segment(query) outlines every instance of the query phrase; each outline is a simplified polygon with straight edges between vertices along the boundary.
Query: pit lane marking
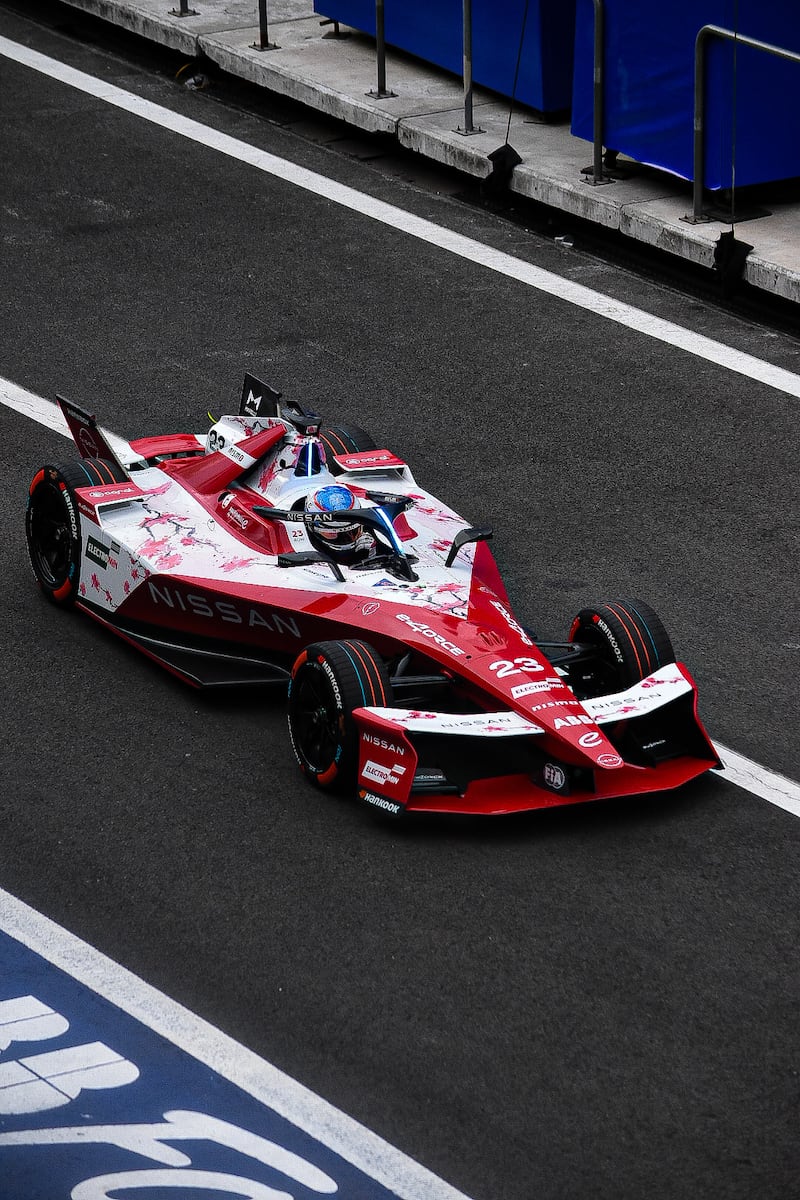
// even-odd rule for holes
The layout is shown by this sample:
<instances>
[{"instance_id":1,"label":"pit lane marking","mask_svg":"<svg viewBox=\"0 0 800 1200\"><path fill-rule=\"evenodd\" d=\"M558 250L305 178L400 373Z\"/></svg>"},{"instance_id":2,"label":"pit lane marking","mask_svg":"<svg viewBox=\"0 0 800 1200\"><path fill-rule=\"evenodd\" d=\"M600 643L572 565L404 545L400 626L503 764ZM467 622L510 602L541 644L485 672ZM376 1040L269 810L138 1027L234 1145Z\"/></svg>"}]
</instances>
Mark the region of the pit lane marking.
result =
<instances>
[{"instance_id":1,"label":"pit lane marking","mask_svg":"<svg viewBox=\"0 0 800 1200\"><path fill-rule=\"evenodd\" d=\"M19 899L0 888L0 930L167 1041L289 1122L402 1200L470 1200L465 1195L262 1058ZM91 1127L83 1125L76 1135L79 1144L91 1139ZM57 1144L58 1132L47 1131L38 1140ZM14 1132L2 1135L0 1142L14 1142ZM36 1144L36 1132L27 1137L27 1143ZM162 1161L174 1165L175 1152ZM48 1037L52 1031L38 1029L37 1034Z\"/></svg>"},{"instance_id":2,"label":"pit lane marking","mask_svg":"<svg viewBox=\"0 0 800 1200\"><path fill-rule=\"evenodd\" d=\"M713 772L718 776L800 818L800 785L787 777L757 764L727 747L716 742L715 747L724 765L723 769Z\"/></svg>"},{"instance_id":3,"label":"pit lane marking","mask_svg":"<svg viewBox=\"0 0 800 1200\"><path fill-rule=\"evenodd\" d=\"M716 744L716 749L725 765L724 769L715 772L718 776L748 792L775 805L800 818L800 784L755 762L720 744ZM65 420L57 405L0 376L0 403L60 434L70 436ZM115 436L104 431L110 439Z\"/></svg>"},{"instance_id":4,"label":"pit lane marking","mask_svg":"<svg viewBox=\"0 0 800 1200\"><path fill-rule=\"evenodd\" d=\"M800 399L800 376L595 291L332 180L181 115L1 36L0 55L168 130L413 237L614 322Z\"/></svg>"}]
</instances>

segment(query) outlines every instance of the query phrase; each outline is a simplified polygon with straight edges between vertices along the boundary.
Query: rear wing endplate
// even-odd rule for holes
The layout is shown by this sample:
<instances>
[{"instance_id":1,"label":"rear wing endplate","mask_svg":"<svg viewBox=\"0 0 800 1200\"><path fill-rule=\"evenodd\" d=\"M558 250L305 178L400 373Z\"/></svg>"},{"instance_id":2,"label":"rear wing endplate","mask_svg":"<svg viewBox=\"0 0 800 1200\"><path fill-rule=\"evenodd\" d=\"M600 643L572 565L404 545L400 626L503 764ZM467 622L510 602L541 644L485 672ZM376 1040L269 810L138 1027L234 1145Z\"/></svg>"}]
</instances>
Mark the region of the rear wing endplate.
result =
<instances>
[{"instance_id":1,"label":"rear wing endplate","mask_svg":"<svg viewBox=\"0 0 800 1200\"><path fill-rule=\"evenodd\" d=\"M72 437L79 452L84 459L96 458L114 463L128 478L130 465L137 463L144 465L144 461L124 440L113 435L99 427L94 416L77 404L61 395L57 394L56 399L63 414Z\"/></svg>"}]
</instances>

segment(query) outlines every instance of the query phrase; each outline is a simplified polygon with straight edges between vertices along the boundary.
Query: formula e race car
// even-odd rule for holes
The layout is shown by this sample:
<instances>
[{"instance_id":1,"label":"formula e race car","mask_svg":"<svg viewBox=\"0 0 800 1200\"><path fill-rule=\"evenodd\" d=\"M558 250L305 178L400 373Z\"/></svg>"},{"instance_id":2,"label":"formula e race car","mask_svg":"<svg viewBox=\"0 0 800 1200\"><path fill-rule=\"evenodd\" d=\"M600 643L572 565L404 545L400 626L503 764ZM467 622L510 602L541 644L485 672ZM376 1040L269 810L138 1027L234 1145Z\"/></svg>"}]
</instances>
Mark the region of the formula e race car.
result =
<instances>
[{"instance_id":1,"label":"formula e race car","mask_svg":"<svg viewBox=\"0 0 800 1200\"><path fill-rule=\"evenodd\" d=\"M79 608L195 686L281 683L288 691L288 724L294 755L307 778L321 789L350 790L375 809L391 816L413 811L497 814L674 788L721 763L697 715L697 689L654 611L639 600L623 599L582 608L563 642L540 641L516 619L487 542L491 529L472 526L418 485L406 463L354 425L322 425L321 418L246 374L238 414L216 420L207 435L177 434L125 442L101 429L92 415L62 397L57 397L81 457L63 465L47 464L32 478L25 530L33 570L42 591L55 604Z\"/></svg>"}]
</instances>

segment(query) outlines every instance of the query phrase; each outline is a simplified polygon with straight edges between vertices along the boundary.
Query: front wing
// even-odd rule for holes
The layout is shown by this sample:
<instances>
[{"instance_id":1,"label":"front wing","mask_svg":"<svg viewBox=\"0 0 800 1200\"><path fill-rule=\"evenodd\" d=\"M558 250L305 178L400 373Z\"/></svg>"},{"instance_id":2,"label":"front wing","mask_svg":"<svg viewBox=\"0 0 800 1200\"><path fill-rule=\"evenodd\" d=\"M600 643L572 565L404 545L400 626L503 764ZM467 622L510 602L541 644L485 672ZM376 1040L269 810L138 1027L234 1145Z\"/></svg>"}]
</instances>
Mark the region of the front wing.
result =
<instances>
[{"instance_id":1,"label":"front wing","mask_svg":"<svg viewBox=\"0 0 800 1200\"><path fill-rule=\"evenodd\" d=\"M353 712L360 732L358 794L363 801L393 816L405 811L496 815L674 789L722 763L698 718L696 688L686 668L677 663L620 693L582 702L619 751L614 767L578 762L569 747L534 721L514 712L449 713L363 706Z\"/></svg>"}]
</instances>

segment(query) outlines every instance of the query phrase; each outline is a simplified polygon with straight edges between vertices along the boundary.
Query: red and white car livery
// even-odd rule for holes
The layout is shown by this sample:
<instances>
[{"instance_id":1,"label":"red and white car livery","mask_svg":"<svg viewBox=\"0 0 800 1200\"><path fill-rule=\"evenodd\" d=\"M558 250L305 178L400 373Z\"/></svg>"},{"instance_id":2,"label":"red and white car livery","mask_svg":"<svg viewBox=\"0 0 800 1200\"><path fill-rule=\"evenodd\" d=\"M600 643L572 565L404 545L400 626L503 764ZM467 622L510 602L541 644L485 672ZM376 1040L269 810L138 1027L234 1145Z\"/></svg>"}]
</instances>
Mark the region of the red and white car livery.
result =
<instances>
[{"instance_id":1,"label":"red and white car livery","mask_svg":"<svg viewBox=\"0 0 800 1200\"><path fill-rule=\"evenodd\" d=\"M653 610L638 600L620 600L581 609L564 642L540 641L516 618L487 543L492 530L472 526L418 485L406 463L354 425L331 425L247 375L238 414L217 420L207 435L180 434L123 441L101 430L90 413L58 397L81 457L67 464L45 464L31 482L25 529L34 573L44 594L55 603L80 608L195 686L288 683L289 732L298 763L320 789L350 788L377 811L394 815L414 811L503 813L676 787L720 763L696 713L696 688ZM337 492L337 507L320 512L317 496ZM354 530L352 542L336 533Z\"/></svg>"}]
</instances>

